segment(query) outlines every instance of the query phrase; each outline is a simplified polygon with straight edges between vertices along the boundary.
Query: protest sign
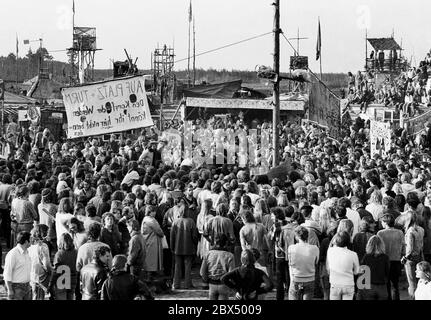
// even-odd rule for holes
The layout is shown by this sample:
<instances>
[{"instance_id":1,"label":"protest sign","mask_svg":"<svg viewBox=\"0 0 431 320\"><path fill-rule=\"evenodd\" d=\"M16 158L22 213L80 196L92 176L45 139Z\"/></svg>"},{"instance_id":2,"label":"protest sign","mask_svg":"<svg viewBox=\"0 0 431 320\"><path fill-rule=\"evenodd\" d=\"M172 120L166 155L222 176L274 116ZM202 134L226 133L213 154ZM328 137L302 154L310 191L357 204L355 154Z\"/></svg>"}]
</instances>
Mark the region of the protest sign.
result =
<instances>
[{"instance_id":1,"label":"protest sign","mask_svg":"<svg viewBox=\"0 0 431 320\"><path fill-rule=\"evenodd\" d=\"M68 138L75 138L105 134L152 126L153 122L151 116L145 89L145 81L143 76L138 76L109 81L90 84L83 86L63 88L62 93L67 115L68 127Z\"/></svg>"},{"instance_id":2,"label":"protest sign","mask_svg":"<svg viewBox=\"0 0 431 320\"><path fill-rule=\"evenodd\" d=\"M390 124L376 121L371 121L370 132L371 156L378 154L383 157L385 157L389 151L391 146L391 133Z\"/></svg>"},{"instance_id":3,"label":"protest sign","mask_svg":"<svg viewBox=\"0 0 431 320\"><path fill-rule=\"evenodd\" d=\"M327 128L330 137L339 141L341 140L341 103L339 98L327 88L324 84L318 81L312 83L309 102L309 120Z\"/></svg>"}]
</instances>

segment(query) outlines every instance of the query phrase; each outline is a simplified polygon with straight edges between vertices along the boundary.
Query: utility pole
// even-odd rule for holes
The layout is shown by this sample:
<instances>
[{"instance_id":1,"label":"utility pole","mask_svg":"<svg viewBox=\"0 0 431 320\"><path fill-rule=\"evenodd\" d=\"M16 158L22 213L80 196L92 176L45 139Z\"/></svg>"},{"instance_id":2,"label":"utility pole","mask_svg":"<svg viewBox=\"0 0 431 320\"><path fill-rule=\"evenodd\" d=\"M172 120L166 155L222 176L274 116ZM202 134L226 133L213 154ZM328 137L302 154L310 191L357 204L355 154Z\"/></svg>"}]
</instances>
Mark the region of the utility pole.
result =
<instances>
[{"instance_id":1,"label":"utility pole","mask_svg":"<svg viewBox=\"0 0 431 320\"><path fill-rule=\"evenodd\" d=\"M273 4L275 9L274 26L274 72L276 73L276 77L273 89L273 101L274 105L273 114L273 160L273 167L278 166L279 162L279 130L278 126L280 121L280 82L279 78L280 70L280 9L280 0L275 0Z\"/></svg>"},{"instance_id":2,"label":"utility pole","mask_svg":"<svg viewBox=\"0 0 431 320\"><path fill-rule=\"evenodd\" d=\"M193 15L193 86L195 86L196 78L196 41L195 24L195 18Z\"/></svg>"}]
</instances>

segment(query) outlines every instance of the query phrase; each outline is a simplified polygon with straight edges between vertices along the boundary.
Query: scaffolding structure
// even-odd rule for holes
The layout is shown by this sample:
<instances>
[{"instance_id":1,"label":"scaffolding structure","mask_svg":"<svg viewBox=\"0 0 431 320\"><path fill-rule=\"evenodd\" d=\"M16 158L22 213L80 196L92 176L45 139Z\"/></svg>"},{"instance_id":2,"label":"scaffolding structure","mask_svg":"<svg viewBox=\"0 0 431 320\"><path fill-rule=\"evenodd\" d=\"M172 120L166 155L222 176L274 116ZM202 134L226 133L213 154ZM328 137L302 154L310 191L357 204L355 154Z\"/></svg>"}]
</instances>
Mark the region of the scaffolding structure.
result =
<instances>
[{"instance_id":1,"label":"scaffolding structure","mask_svg":"<svg viewBox=\"0 0 431 320\"><path fill-rule=\"evenodd\" d=\"M69 61L71 65L71 72L70 81L71 85L81 84L94 81L94 70L95 52L101 50L97 48L96 28L88 27L73 27L73 46L68 51Z\"/></svg>"},{"instance_id":2,"label":"scaffolding structure","mask_svg":"<svg viewBox=\"0 0 431 320\"><path fill-rule=\"evenodd\" d=\"M152 71L154 79L154 93L159 96L160 96L162 104L172 104L174 99L175 85L176 79L175 75L173 71L175 58L175 53L173 48L165 46L164 44L163 48L157 48L152 54Z\"/></svg>"}]
</instances>

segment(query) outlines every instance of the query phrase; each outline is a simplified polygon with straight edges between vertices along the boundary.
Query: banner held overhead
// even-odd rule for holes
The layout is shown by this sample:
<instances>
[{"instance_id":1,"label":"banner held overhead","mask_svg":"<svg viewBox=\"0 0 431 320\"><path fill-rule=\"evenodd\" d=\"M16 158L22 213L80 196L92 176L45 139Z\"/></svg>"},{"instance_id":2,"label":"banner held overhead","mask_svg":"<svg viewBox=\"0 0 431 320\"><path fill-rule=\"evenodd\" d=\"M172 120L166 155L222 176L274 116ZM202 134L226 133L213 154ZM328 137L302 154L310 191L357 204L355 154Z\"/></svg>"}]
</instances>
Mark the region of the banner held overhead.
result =
<instances>
[{"instance_id":1,"label":"banner held overhead","mask_svg":"<svg viewBox=\"0 0 431 320\"><path fill-rule=\"evenodd\" d=\"M62 93L67 116L68 130L67 134L69 139L113 133L152 126L153 124L149 108L145 87L145 81L143 76L125 78L109 81L90 84L82 86L63 88Z\"/></svg>"}]
</instances>

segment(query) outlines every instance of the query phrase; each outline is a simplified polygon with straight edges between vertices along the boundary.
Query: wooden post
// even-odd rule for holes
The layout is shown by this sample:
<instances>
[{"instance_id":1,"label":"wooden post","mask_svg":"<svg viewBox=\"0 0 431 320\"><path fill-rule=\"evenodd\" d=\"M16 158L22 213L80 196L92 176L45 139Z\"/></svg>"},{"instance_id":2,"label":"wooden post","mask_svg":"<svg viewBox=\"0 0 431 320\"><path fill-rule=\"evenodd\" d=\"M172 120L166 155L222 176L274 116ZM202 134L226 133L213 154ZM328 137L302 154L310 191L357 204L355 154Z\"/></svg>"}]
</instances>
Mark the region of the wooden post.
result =
<instances>
[{"instance_id":1,"label":"wooden post","mask_svg":"<svg viewBox=\"0 0 431 320\"><path fill-rule=\"evenodd\" d=\"M279 80L280 66L280 0L275 0L274 5L275 9L274 26L274 71L277 77L273 88L273 100L274 104L273 115L273 166L274 167L278 166L279 162L279 130L278 126L280 121L280 84Z\"/></svg>"}]
</instances>

